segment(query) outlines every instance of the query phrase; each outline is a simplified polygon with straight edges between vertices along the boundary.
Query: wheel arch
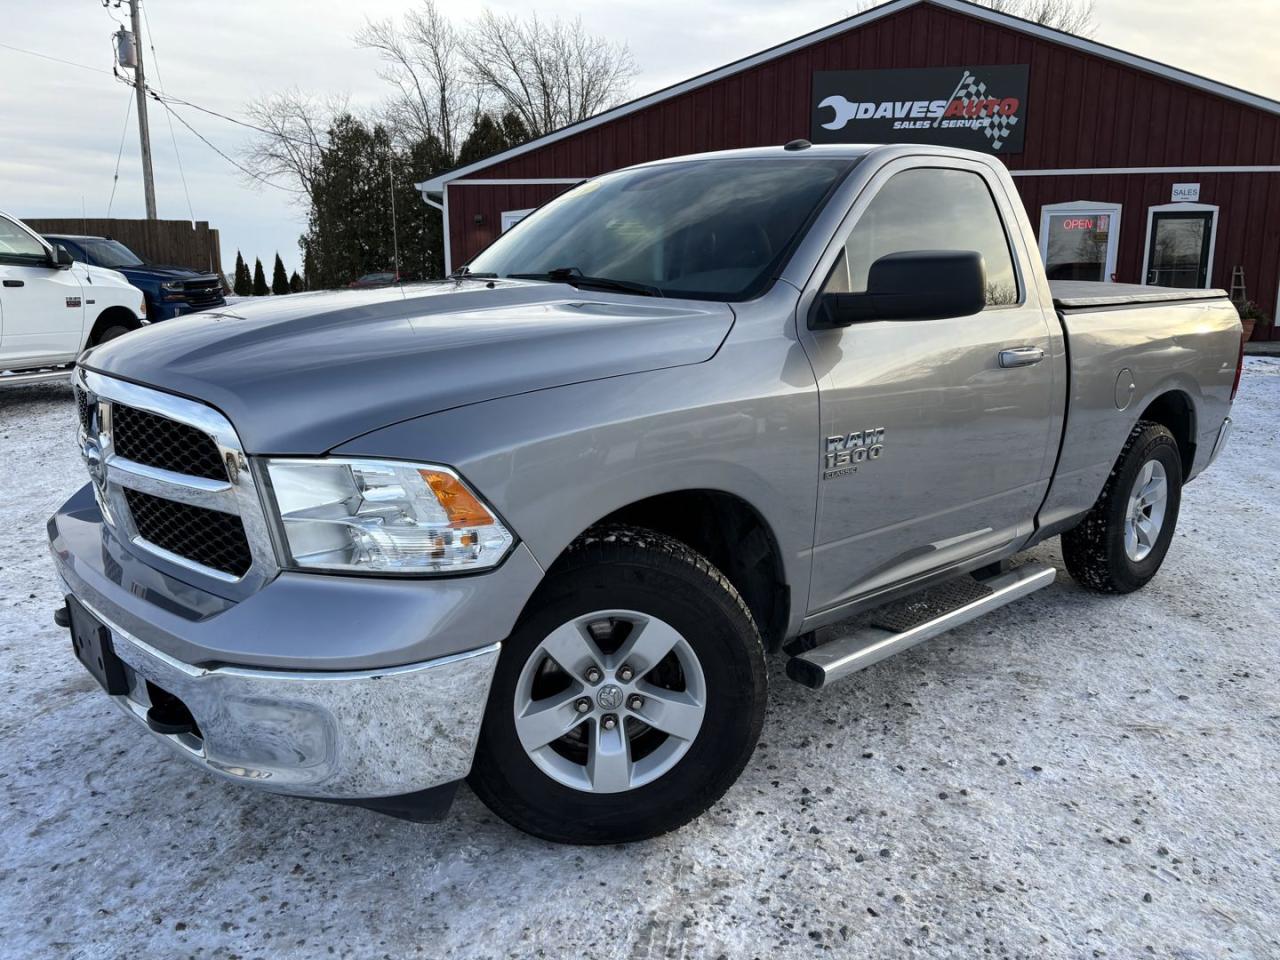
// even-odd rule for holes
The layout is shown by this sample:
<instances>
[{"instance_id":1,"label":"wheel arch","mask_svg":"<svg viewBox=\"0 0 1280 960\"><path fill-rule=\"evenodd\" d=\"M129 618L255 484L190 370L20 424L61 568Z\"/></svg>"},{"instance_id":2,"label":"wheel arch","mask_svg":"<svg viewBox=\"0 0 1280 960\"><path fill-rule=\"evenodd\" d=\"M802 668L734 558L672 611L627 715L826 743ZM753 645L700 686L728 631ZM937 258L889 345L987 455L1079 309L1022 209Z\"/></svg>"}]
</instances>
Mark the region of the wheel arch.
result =
<instances>
[{"instance_id":1,"label":"wheel arch","mask_svg":"<svg viewBox=\"0 0 1280 960\"><path fill-rule=\"evenodd\" d=\"M1178 446L1184 479L1192 476L1196 453L1197 419L1195 402L1185 390L1172 388L1159 393L1143 410L1138 420L1159 423L1171 432Z\"/></svg>"},{"instance_id":2,"label":"wheel arch","mask_svg":"<svg viewBox=\"0 0 1280 960\"><path fill-rule=\"evenodd\" d=\"M130 330L134 330L142 327L142 322L133 311L124 306L114 305L103 310L96 319L85 344L86 348L96 345L106 330L116 326L123 326Z\"/></svg>"},{"instance_id":3,"label":"wheel arch","mask_svg":"<svg viewBox=\"0 0 1280 960\"><path fill-rule=\"evenodd\" d=\"M627 503L596 519L573 538L573 543L592 529L611 524L624 524L653 530L679 540L707 558L726 576L743 598L751 612L769 651L778 649L786 635L793 602L777 537L761 511L741 496L720 489L700 488L662 492ZM567 545L556 561L569 550Z\"/></svg>"}]
</instances>

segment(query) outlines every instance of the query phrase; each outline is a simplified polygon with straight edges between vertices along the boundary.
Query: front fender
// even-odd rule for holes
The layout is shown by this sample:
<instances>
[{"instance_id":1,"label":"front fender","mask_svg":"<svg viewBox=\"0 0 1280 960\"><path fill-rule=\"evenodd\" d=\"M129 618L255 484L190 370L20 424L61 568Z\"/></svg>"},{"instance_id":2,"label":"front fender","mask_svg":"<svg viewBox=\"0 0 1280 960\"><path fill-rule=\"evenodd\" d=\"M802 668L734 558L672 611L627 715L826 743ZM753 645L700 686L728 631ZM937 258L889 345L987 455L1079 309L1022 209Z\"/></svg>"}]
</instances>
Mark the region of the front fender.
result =
<instances>
[{"instance_id":1,"label":"front fender","mask_svg":"<svg viewBox=\"0 0 1280 960\"><path fill-rule=\"evenodd\" d=\"M342 444L334 454L399 458L444 463L457 468L499 512L545 569L585 529L618 509L653 496L686 490L714 490L736 495L755 509L774 536L793 598L792 617L802 618L808 589L819 460L817 394L811 369L795 342L776 338L723 349L715 358L701 364L616 377L483 402L402 422Z\"/></svg>"}]
</instances>

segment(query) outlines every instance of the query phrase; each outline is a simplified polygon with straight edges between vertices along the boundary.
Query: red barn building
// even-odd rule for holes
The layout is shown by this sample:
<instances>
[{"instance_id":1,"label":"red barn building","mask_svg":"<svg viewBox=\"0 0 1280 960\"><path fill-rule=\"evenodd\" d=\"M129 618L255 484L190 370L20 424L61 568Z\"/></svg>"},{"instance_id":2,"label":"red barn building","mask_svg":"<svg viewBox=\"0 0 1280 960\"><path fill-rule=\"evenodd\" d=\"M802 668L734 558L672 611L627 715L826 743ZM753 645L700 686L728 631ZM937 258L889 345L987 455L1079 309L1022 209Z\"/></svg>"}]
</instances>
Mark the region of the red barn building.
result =
<instances>
[{"instance_id":1,"label":"red barn building","mask_svg":"<svg viewBox=\"0 0 1280 960\"><path fill-rule=\"evenodd\" d=\"M932 142L985 150L999 155L1011 171L1034 224L1050 277L1228 288L1242 275L1248 296L1274 317L1280 290L1280 103L1141 57L960 0L892 0L861 14L644 97L515 148L416 185L427 202L441 209L446 225L446 268L459 267L529 211L582 180L627 165L684 154L809 139L815 142ZM1280 339L1274 325L1253 335Z\"/></svg>"}]
</instances>

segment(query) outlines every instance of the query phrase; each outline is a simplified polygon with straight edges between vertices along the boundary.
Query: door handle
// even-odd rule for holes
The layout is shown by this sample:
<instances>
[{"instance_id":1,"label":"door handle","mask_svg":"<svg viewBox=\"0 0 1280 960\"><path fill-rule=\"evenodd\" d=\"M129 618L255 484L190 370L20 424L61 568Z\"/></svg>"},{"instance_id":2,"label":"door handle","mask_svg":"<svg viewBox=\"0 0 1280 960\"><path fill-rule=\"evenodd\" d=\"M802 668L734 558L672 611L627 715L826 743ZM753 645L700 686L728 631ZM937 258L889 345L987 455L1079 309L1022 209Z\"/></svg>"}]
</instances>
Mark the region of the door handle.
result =
<instances>
[{"instance_id":1,"label":"door handle","mask_svg":"<svg viewBox=\"0 0 1280 960\"><path fill-rule=\"evenodd\" d=\"M5 279L3 282L3 286L9 288L16 288L24 286L24 281L20 280Z\"/></svg>"},{"instance_id":2,"label":"door handle","mask_svg":"<svg viewBox=\"0 0 1280 960\"><path fill-rule=\"evenodd\" d=\"M998 356L999 366L1003 368L1010 368L1034 365L1042 361L1044 357L1044 350L1038 347L1029 346L1001 350Z\"/></svg>"}]
</instances>

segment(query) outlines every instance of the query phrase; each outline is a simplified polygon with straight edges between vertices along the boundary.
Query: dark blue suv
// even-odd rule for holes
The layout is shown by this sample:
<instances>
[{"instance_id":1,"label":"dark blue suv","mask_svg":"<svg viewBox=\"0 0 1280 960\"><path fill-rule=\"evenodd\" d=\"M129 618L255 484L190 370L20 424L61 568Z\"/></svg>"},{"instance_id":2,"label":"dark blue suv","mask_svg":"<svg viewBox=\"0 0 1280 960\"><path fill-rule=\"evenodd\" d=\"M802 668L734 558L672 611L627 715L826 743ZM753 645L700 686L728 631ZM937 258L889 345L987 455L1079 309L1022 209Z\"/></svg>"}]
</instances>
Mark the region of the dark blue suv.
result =
<instances>
[{"instance_id":1,"label":"dark blue suv","mask_svg":"<svg viewBox=\"0 0 1280 960\"><path fill-rule=\"evenodd\" d=\"M61 244L70 254L74 260L117 271L125 275L130 283L142 291L146 299L148 319L153 322L225 304L220 276L210 273L204 273L184 267L152 264L146 263L123 244L110 238L61 235L44 235L51 244Z\"/></svg>"}]
</instances>

